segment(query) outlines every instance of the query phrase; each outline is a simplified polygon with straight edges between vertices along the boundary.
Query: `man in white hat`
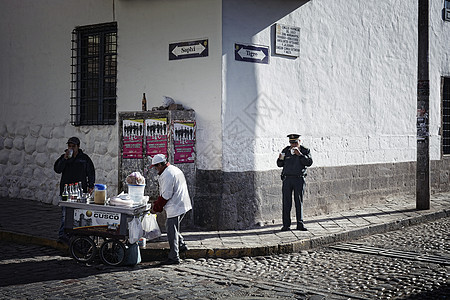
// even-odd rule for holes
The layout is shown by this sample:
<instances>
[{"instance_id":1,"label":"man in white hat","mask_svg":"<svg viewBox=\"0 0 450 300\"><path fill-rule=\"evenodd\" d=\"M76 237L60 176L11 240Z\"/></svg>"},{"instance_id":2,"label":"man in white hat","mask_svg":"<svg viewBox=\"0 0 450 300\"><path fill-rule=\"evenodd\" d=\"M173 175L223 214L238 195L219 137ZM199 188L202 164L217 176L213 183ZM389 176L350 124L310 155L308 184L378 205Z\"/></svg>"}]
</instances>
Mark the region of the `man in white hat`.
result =
<instances>
[{"instance_id":1,"label":"man in white hat","mask_svg":"<svg viewBox=\"0 0 450 300\"><path fill-rule=\"evenodd\" d=\"M192 208L185 177L182 171L169 163L164 154L157 154L152 159L152 165L157 171L159 176L158 178L160 193L157 201L153 204L152 208L153 212L160 212L164 209L167 215L166 226L168 240L170 248L168 259L160 264L166 265L171 264L180 264L179 252L187 251L187 247L180 232L180 224L185 214Z\"/></svg>"},{"instance_id":2,"label":"man in white hat","mask_svg":"<svg viewBox=\"0 0 450 300\"><path fill-rule=\"evenodd\" d=\"M281 176L283 182L282 185L282 218L283 224L282 231L286 231L290 230L291 220L290 214L292 206L292 193L294 193L294 201L296 209L297 230L306 231L303 219L303 196L305 184L306 170L313 163L310 151L309 149L300 145L300 134L291 134L287 135L289 139L290 146L285 147L281 152L277 160L277 166L283 168Z\"/></svg>"}]
</instances>

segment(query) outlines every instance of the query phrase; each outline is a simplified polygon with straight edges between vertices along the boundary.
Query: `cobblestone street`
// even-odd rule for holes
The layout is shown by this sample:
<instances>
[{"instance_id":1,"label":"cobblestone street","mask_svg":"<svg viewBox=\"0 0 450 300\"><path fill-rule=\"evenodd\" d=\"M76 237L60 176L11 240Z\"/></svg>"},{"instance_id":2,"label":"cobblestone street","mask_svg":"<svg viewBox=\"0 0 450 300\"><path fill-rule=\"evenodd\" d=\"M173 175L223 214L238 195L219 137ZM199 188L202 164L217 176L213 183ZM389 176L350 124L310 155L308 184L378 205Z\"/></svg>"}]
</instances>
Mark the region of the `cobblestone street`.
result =
<instances>
[{"instance_id":1,"label":"cobblestone street","mask_svg":"<svg viewBox=\"0 0 450 300\"><path fill-rule=\"evenodd\" d=\"M379 255L354 253L345 251L340 251L327 247L286 255L230 260L204 260L203 265L223 270L223 273L237 272L248 278L258 278L273 281L290 283L323 293L328 292L338 295L346 295L351 298L390 299L394 298L425 299L446 299L450 293L450 287L448 283L450 256L450 219L446 218L435 222L423 224L388 233L375 235L355 241L359 244L381 248L442 256L448 261L446 266L428 262L398 258L392 258Z\"/></svg>"},{"instance_id":2,"label":"cobblestone street","mask_svg":"<svg viewBox=\"0 0 450 300\"><path fill-rule=\"evenodd\" d=\"M450 292L448 281L449 273L450 242L449 238L450 218L444 218L434 222L426 223L383 234L379 234L353 241L354 244L391 250L398 250L398 257L389 257L382 254L357 253L329 247L323 247L297 253L260 257L246 257L238 259L212 259L184 260L180 266L155 267L154 263L143 263L133 268L127 267L111 267L95 262L90 266L80 264L56 250L44 247L0 242L1 259L0 264L0 299L58 299L65 298L126 299L256 299L260 298L287 299L447 299ZM400 257L403 251L443 258L447 263L437 263L422 259L409 259Z\"/></svg>"}]
</instances>

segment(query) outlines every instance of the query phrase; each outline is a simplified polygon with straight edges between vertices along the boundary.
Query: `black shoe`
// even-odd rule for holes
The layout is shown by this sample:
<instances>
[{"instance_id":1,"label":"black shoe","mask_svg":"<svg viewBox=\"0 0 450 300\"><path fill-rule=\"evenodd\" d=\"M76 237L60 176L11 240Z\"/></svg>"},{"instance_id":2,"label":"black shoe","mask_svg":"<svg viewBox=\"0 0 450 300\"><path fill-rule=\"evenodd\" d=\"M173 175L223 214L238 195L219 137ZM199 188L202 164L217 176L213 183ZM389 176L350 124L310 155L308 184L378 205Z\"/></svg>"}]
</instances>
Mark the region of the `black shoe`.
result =
<instances>
[{"instance_id":1,"label":"black shoe","mask_svg":"<svg viewBox=\"0 0 450 300\"><path fill-rule=\"evenodd\" d=\"M159 265L175 265L180 264L180 260L167 259L167 260L160 263Z\"/></svg>"},{"instance_id":2,"label":"black shoe","mask_svg":"<svg viewBox=\"0 0 450 300\"><path fill-rule=\"evenodd\" d=\"M179 252L185 252L189 250L186 244L183 244L179 246Z\"/></svg>"},{"instance_id":3,"label":"black shoe","mask_svg":"<svg viewBox=\"0 0 450 300\"><path fill-rule=\"evenodd\" d=\"M291 229L288 227L284 227L284 225L281 229L281 231L288 231Z\"/></svg>"},{"instance_id":4,"label":"black shoe","mask_svg":"<svg viewBox=\"0 0 450 300\"><path fill-rule=\"evenodd\" d=\"M303 231L307 231L307 229L303 224L301 225L297 225L297 230Z\"/></svg>"}]
</instances>

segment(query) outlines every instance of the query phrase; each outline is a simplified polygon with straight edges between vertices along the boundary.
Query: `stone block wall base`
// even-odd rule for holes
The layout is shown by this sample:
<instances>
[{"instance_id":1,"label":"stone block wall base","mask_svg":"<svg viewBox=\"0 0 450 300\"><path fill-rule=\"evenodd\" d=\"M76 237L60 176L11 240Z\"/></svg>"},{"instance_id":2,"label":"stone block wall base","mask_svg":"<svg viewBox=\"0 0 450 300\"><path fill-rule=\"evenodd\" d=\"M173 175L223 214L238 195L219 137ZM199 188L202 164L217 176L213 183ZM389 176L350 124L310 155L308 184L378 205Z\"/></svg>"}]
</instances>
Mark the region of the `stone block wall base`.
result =
<instances>
[{"instance_id":1,"label":"stone block wall base","mask_svg":"<svg viewBox=\"0 0 450 300\"><path fill-rule=\"evenodd\" d=\"M281 189L280 169L261 172L231 172L196 170L196 184L194 204L194 225L211 230L244 229L281 223L282 206L281 201L282 194ZM306 180L307 184L304 199L304 214L306 221L308 217L359 208L385 201L389 196L415 193L416 175L415 162L404 162L400 163L390 163L333 167L309 168ZM432 161L431 166L432 192L444 192L450 190L450 170L449 157L439 161ZM292 220L295 224L294 206L292 212Z\"/></svg>"}]
</instances>

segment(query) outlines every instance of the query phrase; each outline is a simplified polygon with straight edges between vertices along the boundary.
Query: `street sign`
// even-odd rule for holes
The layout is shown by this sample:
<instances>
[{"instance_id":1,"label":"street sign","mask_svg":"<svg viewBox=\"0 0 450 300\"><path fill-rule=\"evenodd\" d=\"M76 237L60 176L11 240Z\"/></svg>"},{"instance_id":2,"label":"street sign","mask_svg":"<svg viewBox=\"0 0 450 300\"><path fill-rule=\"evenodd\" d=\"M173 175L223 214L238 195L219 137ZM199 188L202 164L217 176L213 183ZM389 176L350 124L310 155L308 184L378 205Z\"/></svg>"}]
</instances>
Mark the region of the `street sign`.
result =
<instances>
[{"instance_id":1,"label":"street sign","mask_svg":"<svg viewBox=\"0 0 450 300\"><path fill-rule=\"evenodd\" d=\"M300 53L300 28L286 25L276 24L276 32L275 49L275 53L278 54L290 56L298 57Z\"/></svg>"},{"instance_id":2,"label":"street sign","mask_svg":"<svg viewBox=\"0 0 450 300\"><path fill-rule=\"evenodd\" d=\"M269 62L269 47L265 46L248 45L242 44L235 44L235 60L239 61L243 61L257 63L268 64Z\"/></svg>"},{"instance_id":3,"label":"street sign","mask_svg":"<svg viewBox=\"0 0 450 300\"><path fill-rule=\"evenodd\" d=\"M200 40L184 42L175 43L169 44L169 60L176 60L190 58L200 57L204 57L208 56L208 39L203 39L205 40Z\"/></svg>"}]
</instances>

